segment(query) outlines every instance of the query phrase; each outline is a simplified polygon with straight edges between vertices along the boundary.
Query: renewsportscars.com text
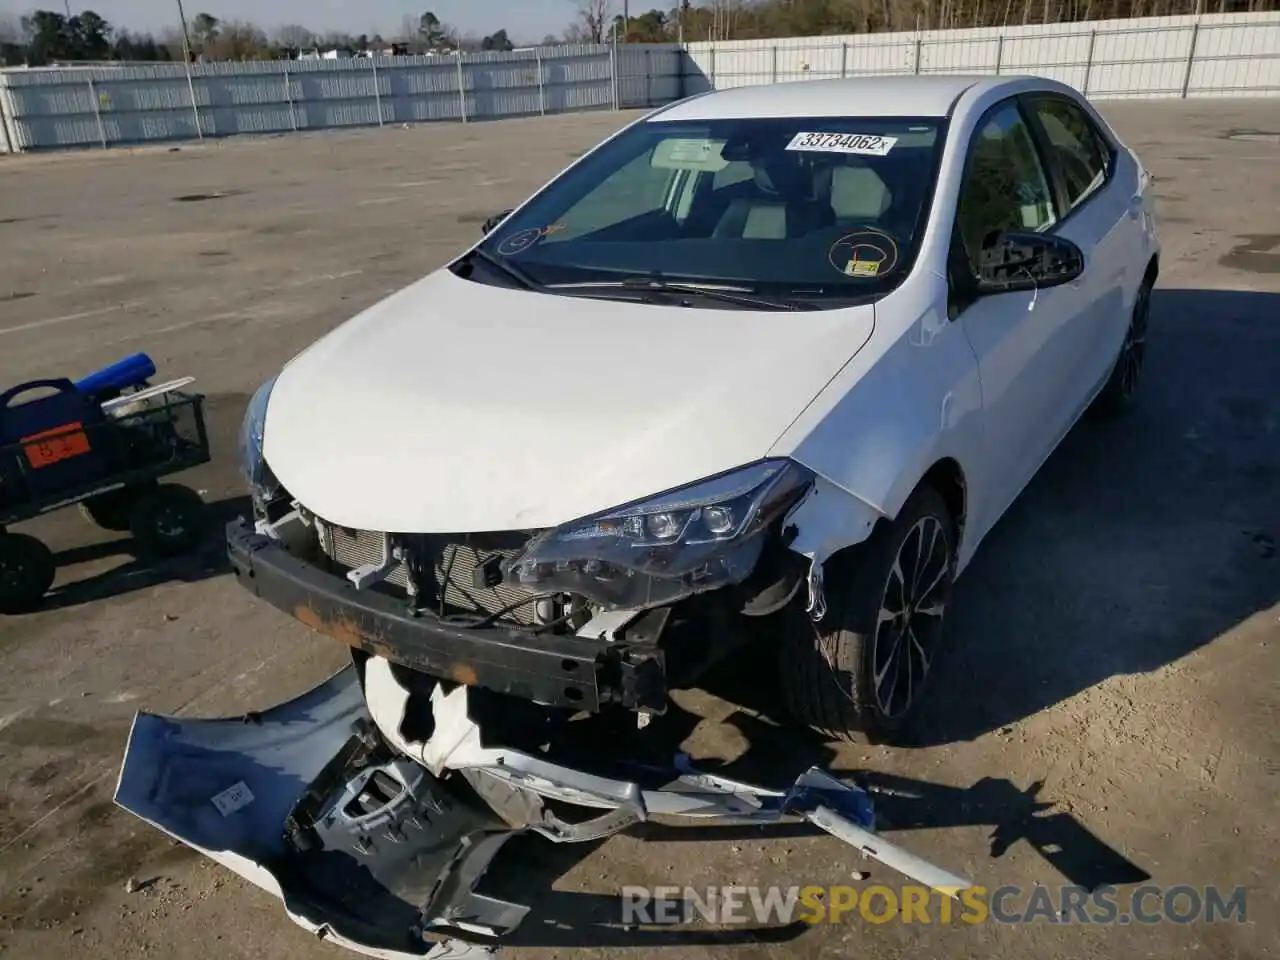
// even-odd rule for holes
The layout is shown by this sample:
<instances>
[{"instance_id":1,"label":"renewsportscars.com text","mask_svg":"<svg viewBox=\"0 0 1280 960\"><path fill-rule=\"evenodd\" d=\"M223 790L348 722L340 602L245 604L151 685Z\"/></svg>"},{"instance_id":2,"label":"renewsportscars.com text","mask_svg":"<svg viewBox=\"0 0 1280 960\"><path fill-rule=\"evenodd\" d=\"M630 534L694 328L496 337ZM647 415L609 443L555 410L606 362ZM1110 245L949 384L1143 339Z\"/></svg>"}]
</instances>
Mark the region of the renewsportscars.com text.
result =
<instances>
[{"instance_id":1,"label":"renewsportscars.com text","mask_svg":"<svg viewBox=\"0 0 1280 960\"><path fill-rule=\"evenodd\" d=\"M924 886L807 886L641 887L627 886L622 889L622 923L632 925L684 924L699 921L721 925L745 924L836 923L981 924L985 923L1126 924L1246 922L1246 888L1226 889L1180 885L1167 887L1146 884L1121 892L1114 886L1091 889L1076 885L1020 887L1011 884L990 889L976 885L959 891L958 899Z\"/></svg>"}]
</instances>

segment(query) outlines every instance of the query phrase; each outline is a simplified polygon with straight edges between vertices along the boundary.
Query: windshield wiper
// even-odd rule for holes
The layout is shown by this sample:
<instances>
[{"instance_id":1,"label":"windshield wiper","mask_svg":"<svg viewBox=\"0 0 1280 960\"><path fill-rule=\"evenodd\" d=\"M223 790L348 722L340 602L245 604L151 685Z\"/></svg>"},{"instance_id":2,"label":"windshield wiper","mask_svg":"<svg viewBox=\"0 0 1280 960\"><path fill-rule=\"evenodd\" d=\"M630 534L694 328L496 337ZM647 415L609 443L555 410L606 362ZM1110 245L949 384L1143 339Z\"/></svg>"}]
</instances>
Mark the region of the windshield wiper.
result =
<instances>
[{"instance_id":1,"label":"windshield wiper","mask_svg":"<svg viewBox=\"0 0 1280 960\"><path fill-rule=\"evenodd\" d=\"M476 247L463 259L475 257L481 260L499 272L514 280L523 287L530 290L542 290L546 288L527 274L524 270L507 261L492 254L481 247Z\"/></svg>"},{"instance_id":2,"label":"windshield wiper","mask_svg":"<svg viewBox=\"0 0 1280 960\"><path fill-rule=\"evenodd\" d=\"M818 309L815 305L802 301L756 295L754 288L734 285L673 280L651 277L631 277L615 281L588 281L547 285L548 290L632 290L640 292L687 294L727 303L776 310L811 310Z\"/></svg>"}]
</instances>

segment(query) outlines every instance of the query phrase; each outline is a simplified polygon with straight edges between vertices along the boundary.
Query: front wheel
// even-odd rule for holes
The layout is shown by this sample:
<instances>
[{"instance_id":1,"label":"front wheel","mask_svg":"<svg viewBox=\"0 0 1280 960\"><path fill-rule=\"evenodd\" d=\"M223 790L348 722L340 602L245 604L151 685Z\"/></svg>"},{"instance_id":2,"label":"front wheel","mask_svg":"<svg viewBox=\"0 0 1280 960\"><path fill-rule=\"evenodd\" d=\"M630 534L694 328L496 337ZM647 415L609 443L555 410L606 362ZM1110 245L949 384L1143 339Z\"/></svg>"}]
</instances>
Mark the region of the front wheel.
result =
<instances>
[{"instance_id":1,"label":"front wheel","mask_svg":"<svg viewBox=\"0 0 1280 960\"><path fill-rule=\"evenodd\" d=\"M793 716L827 736L852 741L891 742L902 739L917 716L929 686L941 644L944 617L954 574L955 524L942 498L932 487L922 486L910 497L894 522L878 526L868 540L824 568L825 616L817 623L799 610L780 648L784 695Z\"/></svg>"}]
</instances>

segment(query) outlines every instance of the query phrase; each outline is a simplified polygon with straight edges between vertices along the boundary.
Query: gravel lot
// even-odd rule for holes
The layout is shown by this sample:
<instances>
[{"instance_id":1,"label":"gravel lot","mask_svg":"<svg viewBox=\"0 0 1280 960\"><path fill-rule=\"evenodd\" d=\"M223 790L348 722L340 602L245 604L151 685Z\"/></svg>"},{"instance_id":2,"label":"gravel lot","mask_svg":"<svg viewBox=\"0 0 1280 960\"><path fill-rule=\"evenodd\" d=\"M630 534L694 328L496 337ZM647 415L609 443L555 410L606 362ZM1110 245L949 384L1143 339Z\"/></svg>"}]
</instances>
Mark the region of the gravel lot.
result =
<instances>
[{"instance_id":1,"label":"gravel lot","mask_svg":"<svg viewBox=\"0 0 1280 960\"><path fill-rule=\"evenodd\" d=\"M927 745L913 750L838 748L788 739L769 719L774 697L733 669L683 698L660 732L734 774L782 779L811 761L913 783L920 796L883 801L892 839L983 884L1158 883L1248 887L1248 923L1135 926L849 923L755 937L589 930L592 922L616 919L621 884L842 883L857 869L892 885L898 878L852 857L837 841L796 832L771 836L651 829L585 848L529 842L501 882L536 904L514 957L616 952L678 956L1061 957L1263 957L1278 951L1276 799L1280 782L1277 681L1280 602L1280 146L1263 139L1229 140L1231 132L1280 132L1280 100L1102 104L1156 174L1166 250L1140 407L1121 424L1077 428L991 537L964 579L953 616L954 658ZM194 375L208 396L216 461L188 478L227 517L239 510L233 436L251 389L315 337L442 262L476 235L481 219L521 198L628 117L594 114L538 120L284 137L102 153L0 158L0 383L86 372L139 348L150 352L165 373ZM191 855L110 805L116 772L134 710L213 716L266 707L299 693L343 663L344 651L244 594L228 575L215 541L205 555L155 569L67 510L32 527L59 552L59 585L44 612L0 620L0 950L7 957L202 957L303 960L344 955L293 927L275 901Z\"/></svg>"}]
</instances>

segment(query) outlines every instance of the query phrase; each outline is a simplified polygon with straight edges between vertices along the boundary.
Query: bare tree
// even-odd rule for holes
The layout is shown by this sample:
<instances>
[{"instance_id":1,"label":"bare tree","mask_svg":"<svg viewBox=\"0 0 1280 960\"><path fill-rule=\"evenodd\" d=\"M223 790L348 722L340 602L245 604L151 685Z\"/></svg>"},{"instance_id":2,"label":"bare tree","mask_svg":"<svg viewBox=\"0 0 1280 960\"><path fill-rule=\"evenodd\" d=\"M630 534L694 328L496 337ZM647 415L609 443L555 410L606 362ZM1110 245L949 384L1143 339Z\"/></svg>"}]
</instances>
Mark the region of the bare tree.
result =
<instances>
[{"instance_id":1,"label":"bare tree","mask_svg":"<svg viewBox=\"0 0 1280 960\"><path fill-rule=\"evenodd\" d=\"M0 15L0 43L7 44L19 44L25 41L19 20L13 15L7 12Z\"/></svg>"},{"instance_id":2,"label":"bare tree","mask_svg":"<svg viewBox=\"0 0 1280 960\"><path fill-rule=\"evenodd\" d=\"M571 32L576 33L585 42L598 44L603 43L609 14L609 0L573 0L578 12L577 19Z\"/></svg>"},{"instance_id":3,"label":"bare tree","mask_svg":"<svg viewBox=\"0 0 1280 960\"><path fill-rule=\"evenodd\" d=\"M309 29L304 26L296 24L288 24L278 28L275 34L275 39L281 46L292 49L301 50L315 46L316 42L315 34Z\"/></svg>"}]
</instances>

